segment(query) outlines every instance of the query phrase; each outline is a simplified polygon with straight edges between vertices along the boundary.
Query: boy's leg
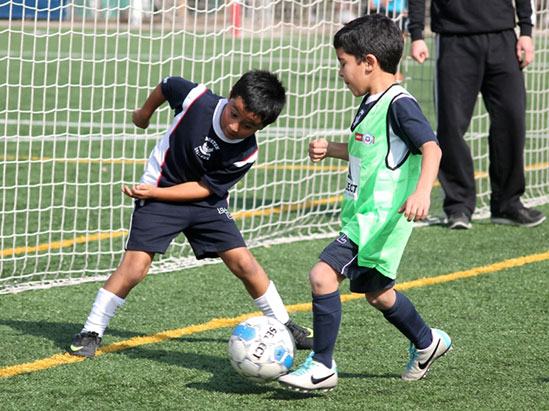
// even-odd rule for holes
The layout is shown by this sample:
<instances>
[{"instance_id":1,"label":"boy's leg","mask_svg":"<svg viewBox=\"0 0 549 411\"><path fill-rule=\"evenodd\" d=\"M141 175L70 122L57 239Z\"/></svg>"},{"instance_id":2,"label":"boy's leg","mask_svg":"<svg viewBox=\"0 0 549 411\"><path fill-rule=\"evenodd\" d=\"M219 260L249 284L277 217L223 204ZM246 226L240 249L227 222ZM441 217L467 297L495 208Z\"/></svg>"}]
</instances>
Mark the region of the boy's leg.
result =
<instances>
[{"instance_id":1,"label":"boy's leg","mask_svg":"<svg viewBox=\"0 0 549 411\"><path fill-rule=\"evenodd\" d=\"M242 281L246 289L252 298L256 299L265 294L270 284L270 282L266 274L255 258L251 253L247 247L240 247L217 253L232 273Z\"/></svg>"},{"instance_id":2,"label":"boy's leg","mask_svg":"<svg viewBox=\"0 0 549 411\"><path fill-rule=\"evenodd\" d=\"M419 314L410 300L405 296L392 288L366 293L366 298L369 303L383 313L384 317L412 342L416 348L421 349L428 347L432 341L430 329Z\"/></svg>"},{"instance_id":3,"label":"boy's leg","mask_svg":"<svg viewBox=\"0 0 549 411\"><path fill-rule=\"evenodd\" d=\"M155 253L135 250L127 250L120 265L105 283L104 288L119 297L124 299L128 295L132 288L142 281L147 274L152 263Z\"/></svg>"},{"instance_id":4,"label":"boy's leg","mask_svg":"<svg viewBox=\"0 0 549 411\"><path fill-rule=\"evenodd\" d=\"M419 314L412 303L408 298L392 288L373 292L366 293L366 297L369 303L382 312L385 318L410 340L410 360L402 375L402 378L409 381L418 380L424 377L432 363L451 349L451 338L443 331L429 328Z\"/></svg>"},{"instance_id":5,"label":"boy's leg","mask_svg":"<svg viewBox=\"0 0 549 411\"><path fill-rule=\"evenodd\" d=\"M319 261L313 268L310 274L310 279L312 290L312 297L314 341L313 348L314 353L313 359L320 362L330 369L332 365L332 358L341 320L342 306L338 288L340 283L344 277L339 274L329 265L323 261Z\"/></svg>"},{"instance_id":6,"label":"boy's leg","mask_svg":"<svg viewBox=\"0 0 549 411\"><path fill-rule=\"evenodd\" d=\"M151 265L154 253L138 251L128 250L125 254L120 265L98 292L86 322L82 330L79 334L75 335L72 343L68 350L69 353L77 356L94 357L97 348L103 336L104 331L118 308L124 304L125 298L133 287L139 283L146 275Z\"/></svg>"},{"instance_id":7,"label":"boy's leg","mask_svg":"<svg viewBox=\"0 0 549 411\"><path fill-rule=\"evenodd\" d=\"M297 348L302 349L308 349L312 348L312 333L311 331L292 322L279 294L273 282L269 280L266 274L255 258L246 247L240 247L218 253L231 272L241 280L257 307L261 310L264 315L275 318L288 327L295 339Z\"/></svg>"},{"instance_id":8,"label":"boy's leg","mask_svg":"<svg viewBox=\"0 0 549 411\"><path fill-rule=\"evenodd\" d=\"M320 261L313 268L310 274L313 298L313 320L314 336L313 351L302 365L295 371L278 378L281 384L292 389L304 391L317 390L331 390L336 386L338 377L336 364L333 358L333 350L336 342L341 319L342 307L338 286L344 277L339 274L327 263Z\"/></svg>"}]
</instances>

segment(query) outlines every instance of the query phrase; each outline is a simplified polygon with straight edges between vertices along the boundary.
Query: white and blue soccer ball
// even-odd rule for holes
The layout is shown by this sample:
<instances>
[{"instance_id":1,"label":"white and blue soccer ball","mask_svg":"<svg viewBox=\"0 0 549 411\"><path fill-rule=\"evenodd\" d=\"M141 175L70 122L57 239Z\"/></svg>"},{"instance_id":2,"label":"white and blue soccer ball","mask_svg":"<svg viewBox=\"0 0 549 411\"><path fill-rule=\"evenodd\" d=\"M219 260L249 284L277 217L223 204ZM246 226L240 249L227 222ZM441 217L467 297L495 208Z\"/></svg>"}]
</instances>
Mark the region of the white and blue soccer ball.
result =
<instances>
[{"instance_id":1,"label":"white and blue soccer ball","mask_svg":"<svg viewBox=\"0 0 549 411\"><path fill-rule=\"evenodd\" d=\"M274 318L265 316L255 316L247 319L236 326L230 338L228 346L229 358L232 365L240 375L252 381L262 383L272 381L287 373L293 364L295 353L295 342L293 336L286 326Z\"/></svg>"}]
</instances>

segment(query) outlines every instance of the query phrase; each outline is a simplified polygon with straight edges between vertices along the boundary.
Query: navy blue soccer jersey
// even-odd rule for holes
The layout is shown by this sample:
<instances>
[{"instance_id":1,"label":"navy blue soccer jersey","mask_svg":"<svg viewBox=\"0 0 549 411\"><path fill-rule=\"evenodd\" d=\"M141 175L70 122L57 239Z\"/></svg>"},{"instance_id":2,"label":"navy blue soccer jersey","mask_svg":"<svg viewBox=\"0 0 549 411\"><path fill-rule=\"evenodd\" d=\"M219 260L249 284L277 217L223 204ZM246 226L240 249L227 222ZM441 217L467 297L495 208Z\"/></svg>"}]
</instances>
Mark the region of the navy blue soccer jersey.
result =
<instances>
[{"instance_id":1,"label":"navy blue soccer jersey","mask_svg":"<svg viewBox=\"0 0 549 411\"><path fill-rule=\"evenodd\" d=\"M203 85L194 83L178 77L168 77L162 81L162 92L175 112L173 123L152 151L146 168L141 180L141 184L149 184L161 187L168 187L187 182L202 182L214 193L207 198L196 203L215 205L227 198L229 189L237 183L251 167L256 159L258 150L255 135L239 140L232 140L225 136L220 125L221 113L227 103L226 99L214 94Z\"/></svg>"}]
</instances>

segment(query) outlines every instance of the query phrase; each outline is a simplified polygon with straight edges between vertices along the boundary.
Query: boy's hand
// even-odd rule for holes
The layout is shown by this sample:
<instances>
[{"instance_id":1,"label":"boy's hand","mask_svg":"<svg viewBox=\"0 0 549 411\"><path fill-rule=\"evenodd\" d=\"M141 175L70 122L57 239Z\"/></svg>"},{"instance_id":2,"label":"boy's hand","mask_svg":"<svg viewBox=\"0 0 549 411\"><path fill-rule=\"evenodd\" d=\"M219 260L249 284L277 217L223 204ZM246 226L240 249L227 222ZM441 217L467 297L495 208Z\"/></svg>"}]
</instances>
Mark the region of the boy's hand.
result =
<instances>
[{"instance_id":1,"label":"boy's hand","mask_svg":"<svg viewBox=\"0 0 549 411\"><path fill-rule=\"evenodd\" d=\"M133 111L132 116L132 120L135 125L140 128L145 129L147 128L149 124L149 120L150 120L148 116L144 115L141 108L138 108Z\"/></svg>"},{"instance_id":2,"label":"boy's hand","mask_svg":"<svg viewBox=\"0 0 549 411\"><path fill-rule=\"evenodd\" d=\"M150 185L145 184L141 184L131 188L125 185L121 191L128 196L133 198L140 199L149 199L154 198L157 187Z\"/></svg>"},{"instance_id":3,"label":"boy's hand","mask_svg":"<svg viewBox=\"0 0 549 411\"><path fill-rule=\"evenodd\" d=\"M404 214L408 221L421 221L427 217L430 205L430 194L416 191L410 195L404 204L399 210L398 212Z\"/></svg>"},{"instance_id":4,"label":"boy's hand","mask_svg":"<svg viewBox=\"0 0 549 411\"><path fill-rule=\"evenodd\" d=\"M328 141L323 138L319 138L321 139L314 140L309 143L308 152L310 158L312 162L319 162L327 156L328 146Z\"/></svg>"}]
</instances>

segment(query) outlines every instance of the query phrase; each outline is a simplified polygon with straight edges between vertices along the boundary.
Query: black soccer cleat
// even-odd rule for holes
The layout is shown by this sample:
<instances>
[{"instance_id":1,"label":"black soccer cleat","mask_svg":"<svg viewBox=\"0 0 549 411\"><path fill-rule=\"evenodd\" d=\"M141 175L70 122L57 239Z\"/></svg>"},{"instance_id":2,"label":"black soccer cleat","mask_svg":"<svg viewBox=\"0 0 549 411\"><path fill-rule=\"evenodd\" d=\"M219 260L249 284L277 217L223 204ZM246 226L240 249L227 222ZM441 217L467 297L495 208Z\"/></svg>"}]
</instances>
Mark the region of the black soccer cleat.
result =
<instances>
[{"instance_id":1,"label":"black soccer cleat","mask_svg":"<svg viewBox=\"0 0 549 411\"><path fill-rule=\"evenodd\" d=\"M284 324L290 331L294 338L296 345L296 349L304 349L311 350L313 346L313 331L309 328L302 327L296 324L290 320Z\"/></svg>"},{"instance_id":2,"label":"black soccer cleat","mask_svg":"<svg viewBox=\"0 0 549 411\"><path fill-rule=\"evenodd\" d=\"M67 350L69 354L77 356L84 357L93 358L100 343L102 339L96 332L92 332L84 331L74 336L73 341L68 350Z\"/></svg>"}]
</instances>

